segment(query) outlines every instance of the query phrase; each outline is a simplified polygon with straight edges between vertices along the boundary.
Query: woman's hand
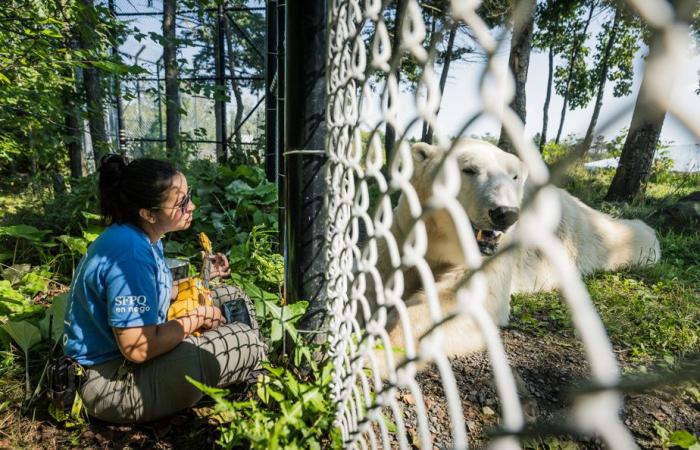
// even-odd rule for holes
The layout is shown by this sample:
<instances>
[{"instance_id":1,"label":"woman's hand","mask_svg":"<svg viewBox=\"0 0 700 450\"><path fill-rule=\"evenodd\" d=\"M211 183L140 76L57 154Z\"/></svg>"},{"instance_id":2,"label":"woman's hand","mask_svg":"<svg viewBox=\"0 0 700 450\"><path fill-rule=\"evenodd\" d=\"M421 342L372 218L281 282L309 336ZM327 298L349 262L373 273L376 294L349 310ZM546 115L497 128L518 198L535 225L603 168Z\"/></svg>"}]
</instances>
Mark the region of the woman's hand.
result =
<instances>
[{"instance_id":1,"label":"woman's hand","mask_svg":"<svg viewBox=\"0 0 700 450\"><path fill-rule=\"evenodd\" d=\"M218 277L224 277L230 275L230 270L229 263L225 255L221 253L217 253L208 257L211 262L211 270L210 274L211 278Z\"/></svg>"},{"instance_id":2,"label":"woman's hand","mask_svg":"<svg viewBox=\"0 0 700 450\"><path fill-rule=\"evenodd\" d=\"M176 347L186 337L199 329L206 330L213 330L226 322L219 307L202 305L191 311L186 315L159 325L152 325L124 328L112 328L119 348L124 357L133 362L139 364L165 353Z\"/></svg>"},{"instance_id":3,"label":"woman's hand","mask_svg":"<svg viewBox=\"0 0 700 450\"><path fill-rule=\"evenodd\" d=\"M191 314L197 315L197 318L202 320L202 328L205 330L211 330L216 328L221 325L226 323L225 317L222 314L221 309L215 306L201 305L196 308Z\"/></svg>"}]
</instances>

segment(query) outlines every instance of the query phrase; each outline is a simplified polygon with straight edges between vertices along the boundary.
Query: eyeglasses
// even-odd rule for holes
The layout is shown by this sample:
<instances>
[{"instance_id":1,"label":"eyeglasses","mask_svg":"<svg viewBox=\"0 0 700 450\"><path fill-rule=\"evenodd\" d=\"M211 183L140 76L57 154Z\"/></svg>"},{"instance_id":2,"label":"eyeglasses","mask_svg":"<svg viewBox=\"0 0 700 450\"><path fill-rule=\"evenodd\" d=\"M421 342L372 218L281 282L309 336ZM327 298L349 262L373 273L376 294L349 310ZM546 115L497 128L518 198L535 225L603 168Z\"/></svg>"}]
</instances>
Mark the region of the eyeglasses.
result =
<instances>
[{"instance_id":1,"label":"eyeglasses","mask_svg":"<svg viewBox=\"0 0 700 450\"><path fill-rule=\"evenodd\" d=\"M185 196L177 205L173 206L160 206L153 208L154 210L163 209L174 209L178 208L182 214L186 213L190 202L192 199L192 192L190 187Z\"/></svg>"}]
</instances>

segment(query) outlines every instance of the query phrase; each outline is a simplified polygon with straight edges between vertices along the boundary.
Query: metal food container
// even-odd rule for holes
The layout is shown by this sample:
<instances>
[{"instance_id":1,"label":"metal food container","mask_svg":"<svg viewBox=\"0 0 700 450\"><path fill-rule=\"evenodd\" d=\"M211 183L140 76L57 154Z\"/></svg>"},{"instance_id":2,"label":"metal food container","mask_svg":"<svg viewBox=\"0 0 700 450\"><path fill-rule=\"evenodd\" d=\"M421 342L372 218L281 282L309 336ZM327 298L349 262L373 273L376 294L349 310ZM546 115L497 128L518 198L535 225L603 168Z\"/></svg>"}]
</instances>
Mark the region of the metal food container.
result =
<instances>
[{"instance_id":1,"label":"metal food container","mask_svg":"<svg viewBox=\"0 0 700 450\"><path fill-rule=\"evenodd\" d=\"M166 258L166 263L172 274L174 280L180 280L188 277L189 267L188 261L180 260L173 258Z\"/></svg>"}]
</instances>

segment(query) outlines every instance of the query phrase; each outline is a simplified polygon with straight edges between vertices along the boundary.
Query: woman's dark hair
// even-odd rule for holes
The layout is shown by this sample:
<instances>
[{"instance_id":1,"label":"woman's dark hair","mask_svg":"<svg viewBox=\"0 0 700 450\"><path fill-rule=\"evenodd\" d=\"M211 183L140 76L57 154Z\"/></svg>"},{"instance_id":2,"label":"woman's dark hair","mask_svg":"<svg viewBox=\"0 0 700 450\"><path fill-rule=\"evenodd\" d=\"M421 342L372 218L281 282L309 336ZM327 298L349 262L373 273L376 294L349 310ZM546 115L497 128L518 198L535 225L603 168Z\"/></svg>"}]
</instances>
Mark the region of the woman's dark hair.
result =
<instances>
[{"instance_id":1,"label":"woman's dark hair","mask_svg":"<svg viewBox=\"0 0 700 450\"><path fill-rule=\"evenodd\" d=\"M116 154L109 154L102 157L99 164L99 197L101 214L107 223L130 223L138 226L140 208L151 209L158 207L167 196L166 192L172 185L174 177L179 172L175 166L166 161L143 158L129 162L126 157Z\"/></svg>"}]
</instances>

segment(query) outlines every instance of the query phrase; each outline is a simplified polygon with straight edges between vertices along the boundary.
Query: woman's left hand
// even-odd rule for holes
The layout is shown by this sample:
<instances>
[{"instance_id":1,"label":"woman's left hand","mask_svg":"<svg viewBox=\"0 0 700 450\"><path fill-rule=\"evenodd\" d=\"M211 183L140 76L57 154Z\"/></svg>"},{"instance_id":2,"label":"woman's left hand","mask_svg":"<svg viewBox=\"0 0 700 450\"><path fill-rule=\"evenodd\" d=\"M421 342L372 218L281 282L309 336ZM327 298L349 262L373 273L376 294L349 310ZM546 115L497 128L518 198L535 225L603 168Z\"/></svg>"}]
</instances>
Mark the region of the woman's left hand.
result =
<instances>
[{"instance_id":1,"label":"woman's left hand","mask_svg":"<svg viewBox=\"0 0 700 450\"><path fill-rule=\"evenodd\" d=\"M221 253L217 253L208 257L211 262L211 270L210 274L211 278L218 277L224 277L230 275L230 270L229 263L225 255Z\"/></svg>"}]
</instances>

